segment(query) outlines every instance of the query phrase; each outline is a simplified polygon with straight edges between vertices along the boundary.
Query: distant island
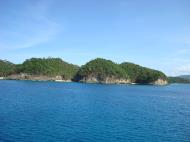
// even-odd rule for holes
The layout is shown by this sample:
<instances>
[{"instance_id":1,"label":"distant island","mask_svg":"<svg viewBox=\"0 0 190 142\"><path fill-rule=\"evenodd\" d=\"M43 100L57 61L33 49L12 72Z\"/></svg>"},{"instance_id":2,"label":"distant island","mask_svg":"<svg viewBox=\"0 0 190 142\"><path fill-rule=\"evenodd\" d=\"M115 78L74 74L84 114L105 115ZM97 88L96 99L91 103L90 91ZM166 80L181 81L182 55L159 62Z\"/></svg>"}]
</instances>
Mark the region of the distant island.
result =
<instances>
[{"instance_id":1,"label":"distant island","mask_svg":"<svg viewBox=\"0 0 190 142\"><path fill-rule=\"evenodd\" d=\"M168 82L171 83L190 83L190 79L187 77L187 79L184 75L184 77L182 76L178 76L176 77L168 77ZM188 76L190 75L186 75Z\"/></svg>"},{"instance_id":2,"label":"distant island","mask_svg":"<svg viewBox=\"0 0 190 142\"><path fill-rule=\"evenodd\" d=\"M168 79L166 75L160 71L155 70L137 65L132 63L126 62L119 64L115 63L110 60L99 58L90 61L84 65L80 67L66 62L59 58L33 58L25 60L22 64L14 64L8 61L0 60L0 79L23 80L38 80L45 81L47 80L67 82L73 81L77 82L90 83L94 83L117 84L144 84L165 85L168 83Z\"/></svg>"}]
</instances>

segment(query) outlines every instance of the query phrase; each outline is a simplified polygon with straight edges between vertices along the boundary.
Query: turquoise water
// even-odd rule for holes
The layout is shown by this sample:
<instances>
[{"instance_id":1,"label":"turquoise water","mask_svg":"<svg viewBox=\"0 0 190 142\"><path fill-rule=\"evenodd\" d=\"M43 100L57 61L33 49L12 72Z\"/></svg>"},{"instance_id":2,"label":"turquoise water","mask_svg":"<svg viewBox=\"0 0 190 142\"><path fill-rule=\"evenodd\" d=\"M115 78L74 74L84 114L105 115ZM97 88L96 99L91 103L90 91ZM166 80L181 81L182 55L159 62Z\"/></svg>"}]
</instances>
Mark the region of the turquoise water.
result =
<instances>
[{"instance_id":1,"label":"turquoise water","mask_svg":"<svg viewBox=\"0 0 190 142\"><path fill-rule=\"evenodd\" d=\"M180 84L175 84L162 87L154 86L132 85L106 85L92 84L70 83L41 82L23 81L2 81L0 83L0 142L20 142L24 141L29 142L54 142L52 141L65 142L190 142L190 85Z\"/></svg>"}]
</instances>

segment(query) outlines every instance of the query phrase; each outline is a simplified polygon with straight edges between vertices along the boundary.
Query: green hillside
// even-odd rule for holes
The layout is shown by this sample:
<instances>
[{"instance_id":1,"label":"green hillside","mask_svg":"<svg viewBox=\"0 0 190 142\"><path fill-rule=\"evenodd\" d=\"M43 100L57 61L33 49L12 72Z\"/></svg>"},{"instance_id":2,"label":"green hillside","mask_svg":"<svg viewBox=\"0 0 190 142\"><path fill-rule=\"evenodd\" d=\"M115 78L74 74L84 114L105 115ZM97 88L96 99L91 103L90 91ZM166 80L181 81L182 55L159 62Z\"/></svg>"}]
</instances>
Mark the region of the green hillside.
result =
<instances>
[{"instance_id":1,"label":"green hillside","mask_svg":"<svg viewBox=\"0 0 190 142\"><path fill-rule=\"evenodd\" d=\"M71 64L68 63L59 58L32 58L26 60L21 64L15 65L7 61L0 60L0 76L7 76L13 74L15 75L19 74L24 73L27 75L31 75L30 78L33 79L32 77L33 75L40 76L52 77L61 76L62 79L88 82L113 83L130 83L128 82L144 84L152 83L158 80L158 79L167 80L167 78L165 74L159 71L140 66L139 65L127 62L120 64L115 63L110 60L99 58L90 61L81 67ZM18 78L20 79L19 75Z\"/></svg>"},{"instance_id":2,"label":"green hillside","mask_svg":"<svg viewBox=\"0 0 190 142\"><path fill-rule=\"evenodd\" d=\"M0 76L3 76L1 77L6 76L7 76L15 72L15 65L12 63L8 61L2 60L0 60Z\"/></svg>"},{"instance_id":3,"label":"green hillside","mask_svg":"<svg viewBox=\"0 0 190 142\"><path fill-rule=\"evenodd\" d=\"M82 66L78 72L76 76L76 80L80 80L85 77L94 76L101 80L102 80L106 77L110 77L123 78L127 78L128 76L124 70L117 64L109 60L104 59L100 58L98 58L96 59L91 61Z\"/></svg>"},{"instance_id":4,"label":"green hillside","mask_svg":"<svg viewBox=\"0 0 190 142\"><path fill-rule=\"evenodd\" d=\"M121 64L117 64L109 60L101 59L102 58L98 58L96 59L91 61L81 67L76 76L76 80L79 81L85 78L94 77L98 78L99 80L103 80L107 77L111 77L123 79L129 79L132 81L130 82L139 83L145 83L143 84L151 83L159 79L167 80L167 78L165 74L159 71L147 68L131 63L125 62Z\"/></svg>"},{"instance_id":5,"label":"green hillside","mask_svg":"<svg viewBox=\"0 0 190 142\"><path fill-rule=\"evenodd\" d=\"M63 61L62 59L58 58L33 58L26 60L23 64L19 65L17 65L17 72L20 73L25 73L33 75L38 75L53 76L61 76L65 79L72 79L74 75L75 75L78 70L78 66L71 64L68 63Z\"/></svg>"},{"instance_id":6,"label":"green hillside","mask_svg":"<svg viewBox=\"0 0 190 142\"><path fill-rule=\"evenodd\" d=\"M155 70L140 66L139 65L127 62L125 62L119 65L125 70L125 72L129 75L129 79L130 78L132 82L141 83L148 83L153 82L159 79L163 79L166 80L167 78L165 74L159 71Z\"/></svg>"}]
</instances>

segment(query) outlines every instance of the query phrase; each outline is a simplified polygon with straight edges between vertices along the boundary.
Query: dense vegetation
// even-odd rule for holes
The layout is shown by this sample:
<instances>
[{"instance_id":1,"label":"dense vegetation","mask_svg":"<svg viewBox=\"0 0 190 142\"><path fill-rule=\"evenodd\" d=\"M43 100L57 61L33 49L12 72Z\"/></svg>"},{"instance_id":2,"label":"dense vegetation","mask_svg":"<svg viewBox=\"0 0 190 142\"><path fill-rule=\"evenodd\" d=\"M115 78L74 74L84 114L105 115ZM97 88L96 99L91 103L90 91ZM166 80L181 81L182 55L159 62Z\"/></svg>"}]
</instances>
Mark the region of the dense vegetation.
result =
<instances>
[{"instance_id":1,"label":"dense vegetation","mask_svg":"<svg viewBox=\"0 0 190 142\"><path fill-rule=\"evenodd\" d=\"M164 73L163 73L159 71L143 67L132 63L125 62L119 65L125 70L125 72L129 75L129 79L130 78L132 82L141 83L148 83L153 82L159 79L163 79L166 80L167 78Z\"/></svg>"},{"instance_id":2,"label":"dense vegetation","mask_svg":"<svg viewBox=\"0 0 190 142\"><path fill-rule=\"evenodd\" d=\"M167 80L167 78L165 74L159 71L147 68L131 63L125 62L121 64L117 64L112 62L112 61L99 58L96 59L89 62L83 66L81 68L78 72L77 75L77 79L79 80L86 77L93 76L94 76L100 79L107 77L112 77L125 79L129 79L132 81L130 82L141 83L150 83L155 81L159 79L162 79Z\"/></svg>"},{"instance_id":3,"label":"dense vegetation","mask_svg":"<svg viewBox=\"0 0 190 142\"><path fill-rule=\"evenodd\" d=\"M91 61L81 67L76 76L76 80L79 80L85 77L92 76L94 76L100 79L101 80L105 78L106 77L110 77L123 78L127 78L127 75L123 69L117 64L109 60L101 59L102 58L98 58L96 59Z\"/></svg>"},{"instance_id":4,"label":"dense vegetation","mask_svg":"<svg viewBox=\"0 0 190 142\"><path fill-rule=\"evenodd\" d=\"M78 69L78 67L74 65L70 64L66 62L65 62L59 58L33 58L26 60L23 64L19 65L17 65L17 72L20 73L25 73L33 75L41 75L53 77L54 76L61 76L65 79L72 79L73 77L76 73Z\"/></svg>"},{"instance_id":5,"label":"dense vegetation","mask_svg":"<svg viewBox=\"0 0 190 142\"><path fill-rule=\"evenodd\" d=\"M0 60L0 76L7 76L15 72L15 65L12 63L4 60Z\"/></svg>"},{"instance_id":6,"label":"dense vegetation","mask_svg":"<svg viewBox=\"0 0 190 142\"><path fill-rule=\"evenodd\" d=\"M163 73L159 71L147 68L131 63L125 62L121 64L118 64L106 59L98 58L87 63L81 67L80 68L77 66L63 61L62 59L58 58L31 58L18 65L15 65L7 61L4 61L0 60L0 76L7 76L11 74L16 74L25 73L28 75L34 75L51 77L60 76L64 79L74 79L75 81L79 81L85 78L91 77L95 77L99 80L104 80L108 77L112 79L118 79L131 80L131 82L140 83L150 83L155 81L159 79L163 79L166 80L167 78L164 73Z\"/></svg>"},{"instance_id":7,"label":"dense vegetation","mask_svg":"<svg viewBox=\"0 0 190 142\"><path fill-rule=\"evenodd\" d=\"M179 77L168 77L168 82L171 83L190 83L190 79L187 79Z\"/></svg>"}]
</instances>

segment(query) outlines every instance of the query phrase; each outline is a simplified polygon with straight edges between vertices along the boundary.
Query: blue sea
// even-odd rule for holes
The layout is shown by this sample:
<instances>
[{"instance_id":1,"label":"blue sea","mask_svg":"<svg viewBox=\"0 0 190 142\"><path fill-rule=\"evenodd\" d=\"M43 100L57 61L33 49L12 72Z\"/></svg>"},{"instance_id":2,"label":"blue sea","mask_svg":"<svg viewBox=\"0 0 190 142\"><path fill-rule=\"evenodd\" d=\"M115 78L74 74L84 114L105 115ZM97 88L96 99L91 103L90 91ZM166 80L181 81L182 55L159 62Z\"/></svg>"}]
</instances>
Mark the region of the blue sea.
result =
<instances>
[{"instance_id":1,"label":"blue sea","mask_svg":"<svg viewBox=\"0 0 190 142\"><path fill-rule=\"evenodd\" d=\"M0 80L0 142L190 142L190 85L186 84L174 84L166 86L136 85L113 85L93 84L71 83L42 82L28 81L12 81Z\"/></svg>"}]
</instances>

